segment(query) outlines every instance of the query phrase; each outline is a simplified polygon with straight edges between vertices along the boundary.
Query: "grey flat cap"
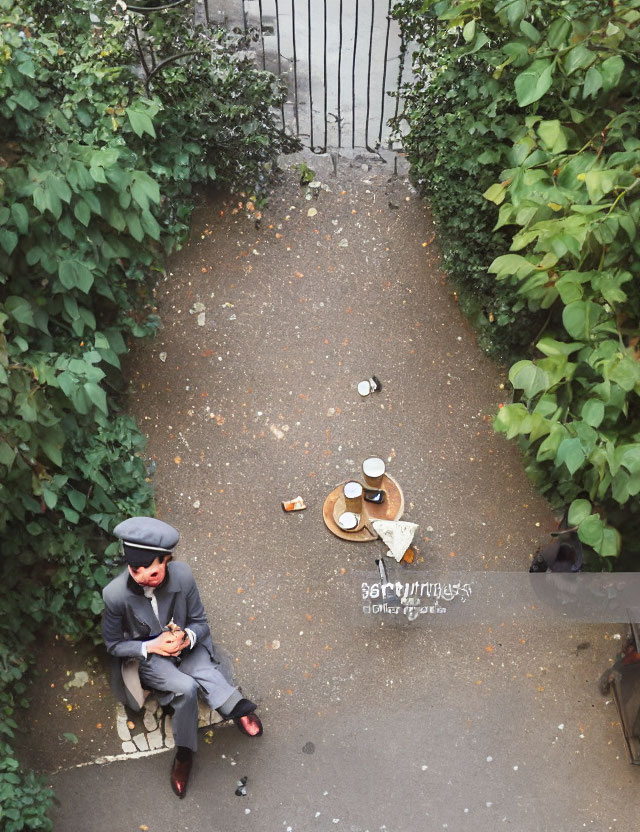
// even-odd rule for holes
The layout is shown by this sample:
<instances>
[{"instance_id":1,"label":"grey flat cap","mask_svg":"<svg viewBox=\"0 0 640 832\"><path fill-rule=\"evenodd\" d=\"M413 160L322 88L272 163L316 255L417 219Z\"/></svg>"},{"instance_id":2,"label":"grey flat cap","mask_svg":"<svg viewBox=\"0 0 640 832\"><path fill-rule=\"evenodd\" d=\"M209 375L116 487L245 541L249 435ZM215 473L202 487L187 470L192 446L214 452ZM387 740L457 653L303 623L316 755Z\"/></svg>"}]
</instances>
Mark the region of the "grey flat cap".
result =
<instances>
[{"instance_id":1,"label":"grey flat cap","mask_svg":"<svg viewBox=\"0 0 640 832\"><path fill-rule=\"evenodd\" d=\"M155 518L144 516L140 516L127 519L116 526L113 534L131 547L142 548L161 553L170 553L178 542L180 536L178 531L170 525Z\"/></svg>"}]
</instances>

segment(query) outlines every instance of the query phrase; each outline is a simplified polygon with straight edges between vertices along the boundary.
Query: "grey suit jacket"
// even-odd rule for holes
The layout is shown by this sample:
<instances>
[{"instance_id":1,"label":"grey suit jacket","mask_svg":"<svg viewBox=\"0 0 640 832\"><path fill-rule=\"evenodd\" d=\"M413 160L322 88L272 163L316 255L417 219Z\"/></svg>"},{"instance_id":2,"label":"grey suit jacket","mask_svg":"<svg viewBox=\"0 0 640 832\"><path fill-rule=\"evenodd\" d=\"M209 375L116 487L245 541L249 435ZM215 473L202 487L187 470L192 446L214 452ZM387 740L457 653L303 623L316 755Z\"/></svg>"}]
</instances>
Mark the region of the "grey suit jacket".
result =
<instances>
[{"instance_id":1,"label":"grey suit jacket","mask_svg":"<svg viewBox=\"0 0 640 832\"><path fill-rule=\"evenodd\" d=\"M204 608L190 567L185 562L170 562L167 566L166 580L154 591L158 606L159 619L154 613L150 599L145 596L142 588L131 577L127 569L110 582L102 591L105 608L102 627L104 640L109 653L118 660L112 676L112 687L119 700L137 710L141 707L139 680L136 687L123 680L122 661L131 666L127 660L143 660L143 643L159 634L171 619L182 629L190 628L196 636L196 643L204 646L215 662L214 648ZM137 676L137 663L134 667Z\"/></svg>"}]
</instances>

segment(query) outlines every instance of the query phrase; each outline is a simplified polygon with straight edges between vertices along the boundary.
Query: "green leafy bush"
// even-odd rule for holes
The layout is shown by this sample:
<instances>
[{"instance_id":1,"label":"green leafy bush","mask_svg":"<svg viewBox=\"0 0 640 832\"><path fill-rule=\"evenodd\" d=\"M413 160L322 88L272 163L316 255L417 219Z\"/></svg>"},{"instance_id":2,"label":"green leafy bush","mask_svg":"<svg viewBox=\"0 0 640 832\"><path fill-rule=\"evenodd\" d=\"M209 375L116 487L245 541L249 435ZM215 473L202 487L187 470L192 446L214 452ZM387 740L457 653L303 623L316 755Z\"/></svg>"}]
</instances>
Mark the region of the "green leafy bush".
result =
<instances>
[{"instance_id":1,"label":"green leafy bush","mask_svg":"<svg viewBox=\"0 0 640 832\"><path fill-rule=\"evenodd\" d=\"M579 537L603 559L598 565L637 566L639 544L640 442L639 401L640 386L639 277L640 159L640 0L623 0L611 5L589 0L546 2L536 0L429 1L411 6L410 14L438 26L437 52L431 59L432 73L470 55L484 80L477 82L495 103L493 183L478 177L475 191L499 208L493 231L506 236L509 246L488 240L483 253L498 286L506 288L514 324L526 326L528 314L544 314L544 325L535 338L538 357L525 358L511 366L510 379L519 400L500 409L495 428L520 441L529 475L555 506L569 508L569 522L577 526ZM470 153L481 147L471 138Z\"/></svg>"},{"instance_id":2,"label":"green leafy bush","mask_svg":"<svg viewBox=\"0 0 640 832\"><path fill-rule=\"evenodd\" d=\"M195 186L216 180L225 188L247 188L258 205L265 198L278 156L291 142L276 127L273 112L283 93L272 75L257 70L236 51L237 42L220 30L196 30L188 8L136 18L143 54L159 70L141 78L132 17L122 4L28 0L0 0L0 537L0 738L9 742L16 728L12 713L23 698L30 645L39 627L47 626L71 638L96 634L97 616L102 610L100 590L110 578L116 548L105 535L124 516L154 512L152 494L142 456L143 438L127 414L120 364L130 338L153 334L159 325L153 306L153 286L166 254L180 245L187 230ZM32 776L21 773L6 741L0 749L0 824L5 830L48 829L46 809L51 797ZM20 632L20 654L15 653L15 632ZM188 51L189 61L169 59Z\"/></svg>"},{"instance_id":3,"label":"green leafy bush","mask_svg":"<svg viewBox=\"0 0 640 832\"><path fill-rule=\"evenodd\" d=\"M495 210L482 196L507 160L511 146L510 134L519 120L514 91L490 75L481 48L486 42L475 34L475 27L467 26L463 34L457 29L453 39L447 22L439 20L437 9L421 0L404 0L394 6L394 14L399 20L405 40L413 44L413 76L401 89L405 100L404 114L409 124L409 132L402 141L411 165L413 181L428 200L438 227L446 272L456 288L462 309L476 327L481 346L497 357L526 354L531 338L544 319L535 312L515 310L514 292L510 286L497 283L487 271L495 250L508 247L508 237L504 230L495 229Z\"/></svg>"}]
</instances>

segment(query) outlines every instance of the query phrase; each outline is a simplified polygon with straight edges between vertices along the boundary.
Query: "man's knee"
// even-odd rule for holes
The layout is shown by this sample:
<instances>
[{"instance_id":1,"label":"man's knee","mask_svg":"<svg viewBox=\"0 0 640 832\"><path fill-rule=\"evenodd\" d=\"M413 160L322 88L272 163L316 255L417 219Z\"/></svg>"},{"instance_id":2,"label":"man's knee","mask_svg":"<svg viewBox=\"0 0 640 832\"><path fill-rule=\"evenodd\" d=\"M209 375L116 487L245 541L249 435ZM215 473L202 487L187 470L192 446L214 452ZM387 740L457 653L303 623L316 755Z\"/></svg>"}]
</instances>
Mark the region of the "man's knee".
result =
<instances>
[{"instance_id":1,"label":"man's knee","mask_svg":"<svg viewBox=\"0 0 640 832\"><path fill-rule=\"evenodd\" d=\"M197 698L199 686L195 679L183 673L184 678L175 680L175 683L171 683L170 690L177 696L183 696L187 699L193 699Z\"/></svg>"}]
</instances>

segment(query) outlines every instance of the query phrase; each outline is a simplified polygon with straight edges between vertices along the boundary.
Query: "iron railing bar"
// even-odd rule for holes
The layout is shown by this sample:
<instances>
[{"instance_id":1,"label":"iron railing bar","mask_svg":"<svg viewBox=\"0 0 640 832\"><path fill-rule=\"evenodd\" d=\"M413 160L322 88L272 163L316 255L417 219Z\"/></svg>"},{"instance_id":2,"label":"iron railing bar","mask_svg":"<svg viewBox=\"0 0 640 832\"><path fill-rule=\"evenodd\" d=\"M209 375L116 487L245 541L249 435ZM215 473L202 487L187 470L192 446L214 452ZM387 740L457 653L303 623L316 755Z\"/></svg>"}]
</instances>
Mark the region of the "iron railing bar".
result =
<instances>
[{"instance_id":1,"label":"iron railing bar","mask_svg":"<svg viewBox=\"0 0 640 832\"><path fill-rule=\"evenodd\" d=\"M294 85L294 104L296 124L296 132L299 137L300 132L298 98L298 88L297 65L296 38L295 23L295 0L291 0L292 15L293 53Z\"/></svg>"},{"instance_id":2,"label":"iron railing bar","mask_svg":"<svg viewBox=\"0 0 640 832\"><path fill-rule=\"evenodd\" d=\"M400 34L401 41L400 46L398 76L396 94L396 100L394 116L394 123L397 124L400 96L400 91L402 83L407 46L402 30ZM389 149L392 149L392 142L390 136Z\"/></svg>"},{"instance_id":3,"label":"iron railing bar","mask_svg":"<svg viewBox=\"0 0 640 832\"><path fill-rule=\"evenodd\" d=\"M339 39L338 70L337 103L338 135L338 147L341 148L342 144L342 127L341 104L341 72L342 56L343 34L342 20L343 10L343 0L340 0L339 13Z\"/></svg>"},{"instance_id":4,"label":"iron railing bar","mask_svg":"<svg viewBox=\"0 0 640 832\"><path fill-rule=\"evenodd\" d=\"M366 110L365 133L365 148L370 151L374 150L369 145L369 125L370 109L371 87L371 64L374 26L375 8L375 0L371 0L371 19L369 45L367 83L367 99Z\"/></svg>"},{"instance_id":5,"label":"iron railing bar","mask_svg":"<svg viewBox=\"0 0 640 832\"><path fill-rule=\"evenodd\" d=\"M309 92L309 106L310 128L310 147L312 151L314 146L313 133L313 104L312 81L312 52L311 29L311 0L308 0L307 6L308 16L308 70Z\"/></svg>"},{"instance_id":6,"label":"iron railing bar","mask_svg":"<svg viewBox=\"0 0 640 832\"><path fill-rule=\"evenodd\" d=\"M323 65L324 83L324 145L323 152L326 151L328 135L328 123L327 100L327 0L324 0L323 4L324 18L324 61Z\"/></svg>"},{"instance_id":7,"label":"iron railing bar","mask_svg":"<svg viewBox=\"0 0 640 832\"><path fill-rule=\"evenodd\" d=\"M275 4L276 27L277 45L277 55L278 77L281 78L282 76L281 45L279 7L278 6L279 0L274 0ZM284 101L281 104L282 130L285 128L285 118Z\"/></svg>"},{"instance_id":8,"label":"iron railing bar","mask_svg":"<svg viewBox=\"0 0 640 832\"><path fill-rule=\"evenodd\" d=\"M246 5L246 0L242 0L243 23L245 35L248 29L248 19Z\"/></svg>"},{"instance_id":9,"label":"iron railing bar","mask_svg":"<svg viewBox=\"0 0 640 832\"><path fill-rule=\"evenodd\" d=\"M391 20L392 0L389 0L388 4L387 25L383 66L382 93L380 122L378 140L378 145L382 144L382 136L384 121L384 116L385 106L387 98L386 93L386 80L387 70L388 50Z\"/></svg>"},{"instance_id":10,"label":"iron railing bar","mask_svg":"<svg viewBox=\"0 0 640 832\"><path fill-rule=\"evenodd\" d=\"M358 20L359 6L358 0L356 0L355 7L354 38L353 49L352 72L352 149L355 148L355 72L357 48Z\"/></svg>"},{"instance_id":11,"label":"iron railing bar","mask_svg":"<svg viewBox=\"0 0 640 832\"><path fill-rule=\"evenodd\" d=\"M265 44L264 39L263 16L263 9L262 0L258 0L260 21L260 31L262 50L262 65L264 71L266 68L266 63Z\"/></svg>"},{"instance_id":12,"label":"iron railing bar","mask_svg":"<svg viewBox=\"0 0 640 832\"><path fill-rule=\"evenodd\" d=\"M207 27L210 27L211 23L210 18L210 14L209 9L208 0L203 0L205 19Z\"/></svg>"}]
</instances>

